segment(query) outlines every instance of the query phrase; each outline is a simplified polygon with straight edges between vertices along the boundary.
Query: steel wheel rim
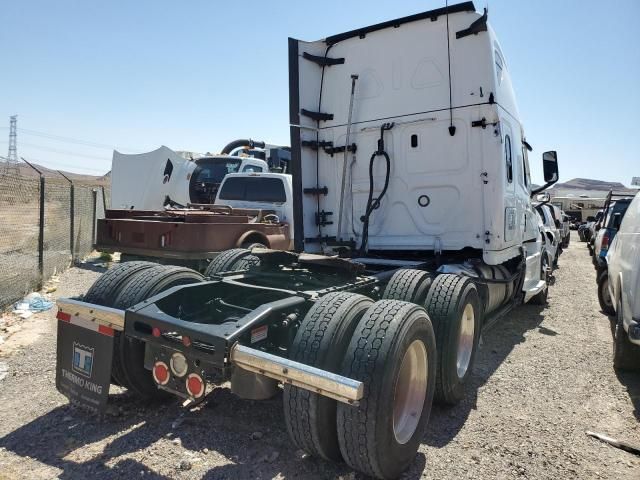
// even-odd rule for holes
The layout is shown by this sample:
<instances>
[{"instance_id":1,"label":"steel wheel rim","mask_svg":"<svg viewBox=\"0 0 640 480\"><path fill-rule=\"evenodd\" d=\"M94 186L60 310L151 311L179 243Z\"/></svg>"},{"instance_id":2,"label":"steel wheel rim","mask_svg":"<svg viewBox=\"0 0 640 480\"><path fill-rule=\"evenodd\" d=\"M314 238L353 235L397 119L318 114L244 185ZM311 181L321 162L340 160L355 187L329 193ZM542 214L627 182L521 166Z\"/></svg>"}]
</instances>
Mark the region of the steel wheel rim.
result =
<instances>
[{"instance_id":1,"label":"steel wheel rim","mask_svg":"<svg viewBox=\"0 0 640 480\"><path fill-rule=\"evenodd\" d=\"M608 278L607 278L605 279L604 279L601 286L602 290L602 297L604 302L607 306L611 308L613 307L613 303L609 292L608 285Z\"/></svg>"},{"instance_id":2,"label":"steel wheel rim","mask_svg":"<svg viewBox=\"0 0 640 480\"><path fill-rule=\"evenodd\" d=\"M401 444L407 443L413 436L420 420L427 392L428 370L428 359L425 344L420 340L414 340L406 351L403 358L396 382L394 393L393 418L393 428L396 441Z\"/></svg>"},{"instance_id":3,"label":"steel wheel rim","mask_svg":"<svg viewBox=\"0 0 640 480\"><path fill-rule=\"evenodd\" d=\"M473 307L470 303L467 303L463 311L460 326L458 339L457 360L457 372L458 378L462 379L467 372L470 362L473 348L475 329L475 315Z\"/></svg>"}]
</instances>

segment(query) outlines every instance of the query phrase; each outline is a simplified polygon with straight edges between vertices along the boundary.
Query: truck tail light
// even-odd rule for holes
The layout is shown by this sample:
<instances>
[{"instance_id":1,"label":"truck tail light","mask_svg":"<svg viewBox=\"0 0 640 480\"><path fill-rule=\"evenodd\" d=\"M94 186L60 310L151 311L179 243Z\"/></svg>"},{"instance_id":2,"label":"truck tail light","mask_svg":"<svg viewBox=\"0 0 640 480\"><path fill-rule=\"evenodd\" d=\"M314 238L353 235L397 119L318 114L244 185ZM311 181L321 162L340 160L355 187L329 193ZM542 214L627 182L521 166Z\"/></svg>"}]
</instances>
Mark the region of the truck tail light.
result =
<instances>
[{"instance_id":1,"label":"truck tail light","mask_svg":"<svg viewBox=\"0 0 640 480\"><path fill-rule=\"evenodd\" d=\"M610 236L608 232L605 232L603 236L601 246L601 250L608 250L608 249L610 238L609 239Z\"/></svg>"},{"instance_id":2,"label":"truck tail light","mask_svg":"<svg viewBox=\"0 0 640 480\"><path fill-rule=\"evenodd\" d=\"M152 372L155 382L160 385L166 385L169 381L169 376L170 376L168 367L165 363L161 361L157 361L154 365Z\"/></svg>"},{"instance_id":3,"label":"truck tail light","mask_svg":"<svg viewBox=\"0 0 640 480\"><path fill-rule=\"evenodd\" d=\"M200 376L194 373L188 375L186 382L186 389L189 394L190 395L195 398L200 398L204 394L205 388L204 382Z\"/></svg>"}]
</instances>

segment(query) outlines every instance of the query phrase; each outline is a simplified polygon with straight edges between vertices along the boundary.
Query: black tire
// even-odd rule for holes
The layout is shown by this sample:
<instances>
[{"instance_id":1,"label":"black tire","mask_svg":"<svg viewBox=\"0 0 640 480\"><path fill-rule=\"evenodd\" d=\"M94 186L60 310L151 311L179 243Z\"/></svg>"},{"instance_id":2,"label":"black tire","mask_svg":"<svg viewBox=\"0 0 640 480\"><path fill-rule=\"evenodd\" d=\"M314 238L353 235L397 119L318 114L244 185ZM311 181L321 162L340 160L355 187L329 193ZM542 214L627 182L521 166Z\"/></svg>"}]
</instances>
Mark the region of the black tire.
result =
<instances>
[{"instance_id":1,"label":"black tire","mask_svg":"<svg viewBox=\"0 0 640 480\"><path fill-rule=\"evenodd\" d=\"M413 269L401 269L394 274L387 285L382 296L383 299L395 299L415 303L422 306L425 302L428 291L432 283L433 279L427 272Z\"/></svg>"},{"instance_id":2,"label":"black tire","mask_svg":"<svg viewBox=\"0 0 640 480\"><path fill-rule=\"evenodd\" d=\"M84 296L83 301L99 305L112 307L121 290L128 280L134 275L139 272L157 266L153 263L144 261L132 261L121 263L111 268L101 275L92 285Z\"/></svg>"},{"instance_id":3,"label":"black tire","mask_svg":"<svg viewBox=\"0 0 640 480\"><path fill-rule=\"evenodd\" d=\"M547 305L548 303L549 281L549 277L546 271L549 267L550 263L548 253L543 249L541 257L541 276L545 277L546 284L545 288L540 292L531 298L529 301L530 304L539 305Z\"/></svg>"},{"instance_id":4,"label":"black tire","mask_svg":"<svg viewBox=\"0 0 640 480\"><path fill-rule=\"evenodd\" d=\"M340 449L345 462L353 468L367 475L383 479L395 479L413 462L430 416L435 386L436 360L436 344L432 326L425 309L411 303L395 300L380 300L370 307L359 322L350 343L342 364L341 374L364 383L364 394L357 407L339 402L337 410L337 426ZM407 438L401 444L395 432L394 404L401 368L407 352L415 342L423 347L426 360L424 397L421 410L415 412L416 423L406 432Z\"/></svg>"},{"instance_id":5,"label":"black tire","mask_svg":"<svg viewBox=\"0 0 640 480\"><path fill-rule=\"evenodd\" d=\"M101 275L92 285L82 299L86 302L109 307L113 307L117 297L126 283L135 275L140 272L154 267L156 264L144 261L128 261L130 262L120 263L111 268ZM116 360L115 351L112 363L111 382L116 385L122 386L124 381L122 370L120 362ZM118 343L121 335L121 331L114 331L114 344Z\"/></svg>"},{"instance_id":6,"label":"black tire","mask_svg":"<svg viewBox=\"0 0 640 480\"><path fill-rule=\"evenodd\" d=\"M605 268L598 276L597 282L598 288L598 298L602 311L606 314L611 316L616 314L612 299L609 292L609 283L608 272Z\"/></svg>"},{"instance_id":7,"label":"black tire","mask_svg":"<svg viewBox=\"0 0 640 480\"><path fill-rule=\"evenodd\" d=\"M351 293L330 293L316 302L305 316L295 337L290 353L290 359L335 373L339 370L345 353L357 324L373 301L365 296ZM287 384L284 388L283 402L285 419L289 435L296 446L310 454L332 461L342 461L339 447L336 426L336 400Z\"/></svg>"},{"instance_id":8,"label":"black tire","mask_svg":"<svg viewBox=\"0 0 640 480\"><path fill-rule=\"evenodd\" d=\"M210 277L216 274L229 271L246 270L255 265L259 265L259 260L257 256L252 255L250 250L241 248L227 250L221 253L210 262L204 274L206 277Z\"/></svg>"},{"instance_id":9,"label":"black tire","mask_svg":"<svg viewBox=\"0 0 640 480\"><path fill-rule=\"evenodd\" d=\"M440 403L455 405L463 398L465 385L471 375L478 346L482 322L482 310L480 298L476 287L471 279L453 274L441 274L434 280L427 296L426 308L434 328L438 355L435 400ZM468 304L472 310L473 316L473 337L470 355L461 377L457 366L460 330L462 326L463 314Z\"/></svg>"},{"instance_id":10,"label":"black tire","mask_svg":"<svg viewBox=\"0 0 640 480\"><path fill-rule=\"evenodd\" d=\"M144 367L145 347L145 342L120 335L114 338L114 371L117 371L121 385L129 390L138 397L147 400L171 398L168 393L158 389L149 370ZM127 309L163 291L175 286L198 282L203 280L203 276L197 272L183 267L157 265L152 268L139 272L127 282L114 303L115 308Z\"/></svg>"},{"instance_id":11,"label":"black tire","mask_svg":"<svg viewBox=\"0 0 640 480\"><path fill-rule=\"evenodd\" d=\"M254 248L261 248L265 249L269 248L269 247L262 243L254 242L248 242L243 244L242 243L242 248L245 249L250 250L250 251Z\"/></svg>"},{"instance_id":12,"label":"black tire","mask_svg":"<svg viewBox=\"0 0 640 480\"><path fill-rule=\"evenodd\" d=\"M615 369L620 370L640 370L640 346L634 344L630 342L628 335L623 326L623 315L621 301L618 299L616 306L616 325L614 330L613 349L613 364Z\"/></svg>"}]
</instances>

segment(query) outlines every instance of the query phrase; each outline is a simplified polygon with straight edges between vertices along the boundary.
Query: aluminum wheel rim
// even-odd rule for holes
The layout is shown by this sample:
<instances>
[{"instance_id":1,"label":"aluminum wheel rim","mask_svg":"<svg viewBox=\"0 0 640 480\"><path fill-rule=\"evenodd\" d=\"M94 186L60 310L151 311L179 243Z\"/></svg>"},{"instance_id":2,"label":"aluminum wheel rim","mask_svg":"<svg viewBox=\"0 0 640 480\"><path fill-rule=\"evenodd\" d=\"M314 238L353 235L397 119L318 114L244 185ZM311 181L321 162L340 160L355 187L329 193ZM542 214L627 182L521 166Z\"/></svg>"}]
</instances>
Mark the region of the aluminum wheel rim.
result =
<instances>
[{"instance_id":1,"label":"aluminum wheel rim","mask_svg":"<svg viewBox=\"0 0 640 480\"><path fill-rule=\"evenodd\" d=\"M396 441L401 444L407 443L412 437L418 425L422 412L426 395L428 375L428 359L425 344L419 340L414 340L410 345L404 355L396 382L394 394L393 419L393 428Z\"/></svg>"},{"instance_id":2,"label":"aluminum wheel rim","mask_svg":"<svg viewBox=\"0 0 640 480\"><path fill-rule=\"evenodd\" d=\"M465 306L462 315L458 339L457 360L457 372L458 378L462 379L466 373L470 362L473 349L473 345L475 329L475 316L473 307L470 303Z\"/></svg>"}]
</instances>

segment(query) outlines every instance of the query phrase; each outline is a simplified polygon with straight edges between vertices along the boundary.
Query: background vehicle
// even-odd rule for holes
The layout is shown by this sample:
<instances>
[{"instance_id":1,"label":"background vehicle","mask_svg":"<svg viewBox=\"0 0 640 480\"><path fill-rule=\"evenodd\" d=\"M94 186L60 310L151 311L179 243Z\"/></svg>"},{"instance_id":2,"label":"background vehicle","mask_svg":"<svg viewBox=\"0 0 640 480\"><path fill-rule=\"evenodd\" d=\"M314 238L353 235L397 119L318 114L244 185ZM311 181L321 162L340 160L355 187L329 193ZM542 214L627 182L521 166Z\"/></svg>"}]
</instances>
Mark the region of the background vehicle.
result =
<instances>
[{"instance_id":1,"label":"background vehicle","mask_svg":"<svg viewBox=\"0 0 640 480\"><path fill-rule=\"evenodd\" d=\"M153 398L168 392L195 403L206 396L207 384L230 380L232 391L243 398L262 399L275 395L278 381L284 384L284 417L293 443L300 449L329 460L343 460L354 469L377 478L397 478L413 461L430 415L432 400L453 405L463 399L472 371L482 329L525 301L546 304L550 271L531 196L558 181L557 152L543 152L545 186L532 191L528 163L529 144L525 140L506 63L494 33L470 1L309 42L289 39L290 120L295 252L233 249L218 255L208 267L209 282L192 272L132 261L102 275L82 300L59 300L60 318L57 388L76 400L79 388L65 372L73 367L70 353L74 340L95 352L95 383L103 385L111 378L142 397ZM97 322L109 322L115 346L112 365L104 359L111 346L107 341L100 352L97 333L72 329L67 323L89 314ZM107 397L95 395L85 403L97 410L105 405Z\"/></svg>"},{"instance_id":2,"label":"background vehicle","mask_svg":"<svg viewBox=\"0 0 640 480\"><path fill-rule=\"evenodd\" d=\"M557 267L559 258L561 251L562 234L557 225L552 213L552 207L547 203L542 203L535 206L535 208L543 223L545 236L548 242L546 245L547 251L552 256L553 262L552 261L553 267Z\"/></svg>"},{"instance_id":3,"label":"background vehicle","mask_svg":"<svg viewBox=\"0 0 640 480\"><path fill-rule=\"evenodd\" d=\"M640 297L638 293L640 289L640 194L636 194L620 223L621 214L614 213L614 227L619 225L619 229L607 253L608 280L606 280L616 318L616 325L614 335L613 362L615 368L640 370Z\"/></svg>"},{"instance_id":4,"label":"background vehicle","mask_svg":"<svg viewBox=\"0 0 640 480\"><path fill-rule=\"evenodd\" d=\"M287 174L271 173L236 173L225 176L214 203L193 208L168 209L160 211L120 210L107 210L105 218L97 220L96 250L107 252L121 252L121 260L149 260L164 263L188 266L204 272L209 263L219 252L236 247L249 248L259 245L268 248L290 250L293 246L293 213L291 176Z\"/></svg>"},{"instance_id":5,"label":"background vehicle","mask_svg":"<svg viewBox=\"0 0 640 480\"><path fill-rule=\"evenodd\" d=\"M578 231L579 237L582 242L588 242L590 235L590 227L593 222L595 222L595 216L588 216L586 221L581 223L578 227Z\"/></svg>"},{"instance_id":6,"label":"background vehicle","mask_svg":"<svg viewBox=\"0 0 640 480\"><path fill-rule=\"evenodd\" d=\"M585 233L585 237L587 242L587 246L589 250L589 254L592 255L594 254L594 245L596 230L596 225L601 221L603 214L603 210L599 210L596 214L592 221L587 221L587 227Z\"/></svg>"},{"instance_id":7,"label":"background vehicle","mask_svg":"<svg viewBox=\"0 0 640 480\"><path fill-rule=\"evenodd\" d=\"M571 233L570 235L571 225L571 218L567 214L560 210L560 221L562 228L562 236L563 240L562 245L563 249L568 247L570 243L570 239Z\"/></svg>"},{"instance_id":8,"label":"background vehicle","mask_svg":"<svg viewBox=\"0 0 640 480\"><path fill-rule=\"evenodd\" d=\"M549 271L549 274L551 274L555 265L559 247L557 242L556 237L549 227L545 224L544 215L536 207L536 212L538 220L538 226L542 240L544 253L547 257L547 267Z\"/></svg>"},{"instance_id":9,"label":"background vehicle","mask_svg":"<svg viewBox=\"0 0 640 480\"><path fill-rule=\"evenodd\" d=\"M610 244L615 236L617 229L624 214L631 201L628 195L616 195L610 192L607 198L604 209L602 218L595 227L596 233L594 240L594 253L592 260L597 272L597 277L606 267L606 255ZM615 213L620 213L620 218L616 220Z\"/></svg>"},{"instance_id":10,"label":"background vehicle","mask_svg":"<svg viewBox=\"0 0 640 480\"><path fill-rule=\"evenodd\" d=\"M185 207L190 204L210 204L214 202L217 190L224 176L230 173L268 172L270 167L282 168L288 161L290 154L286 147L277 147L265 148L265 143L242 139L229 143L222 151L220 155L188 159L164 146L154 151L142 154L127 155L114 151L111 175L111 207L118 209L130 209L152 211L161 211L167 206Z\"/></svg>"}]
</instances>

